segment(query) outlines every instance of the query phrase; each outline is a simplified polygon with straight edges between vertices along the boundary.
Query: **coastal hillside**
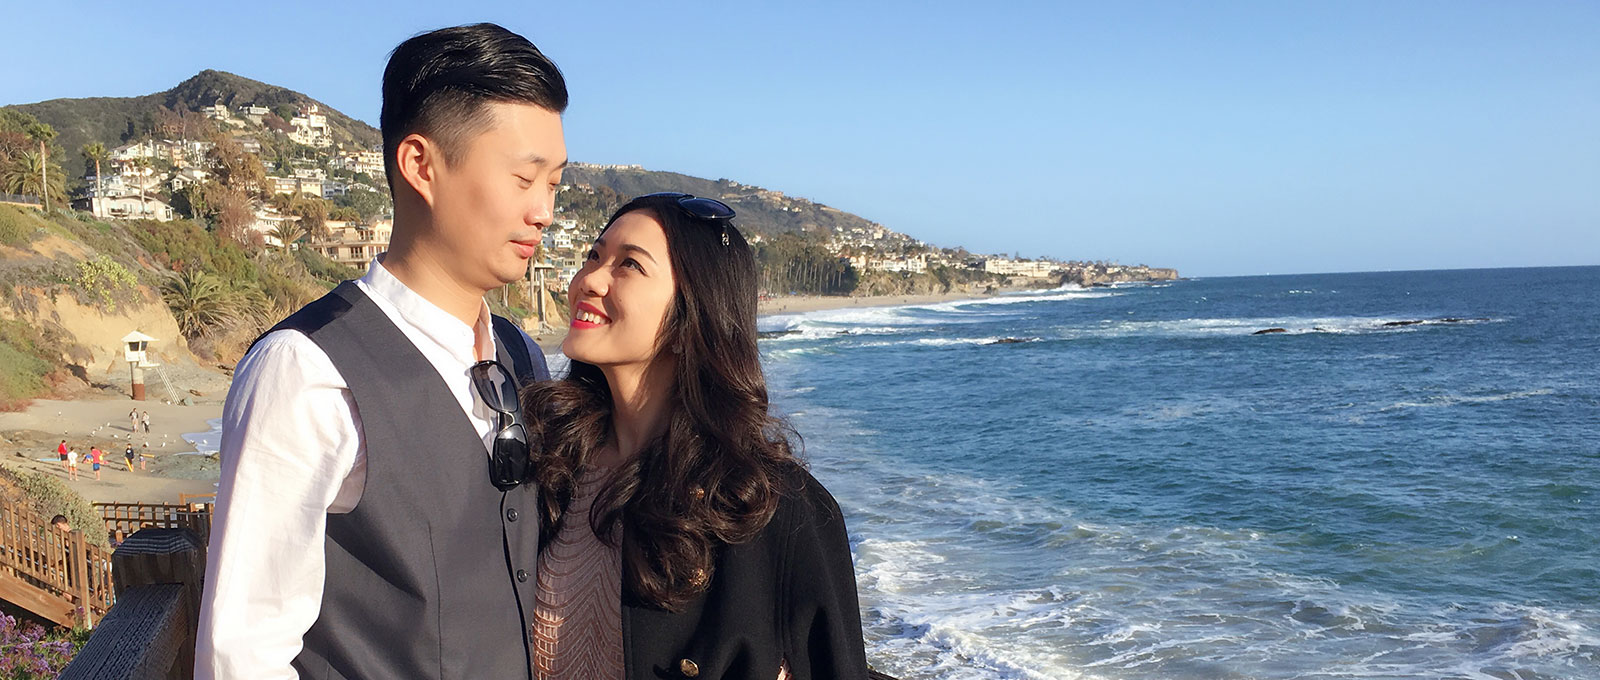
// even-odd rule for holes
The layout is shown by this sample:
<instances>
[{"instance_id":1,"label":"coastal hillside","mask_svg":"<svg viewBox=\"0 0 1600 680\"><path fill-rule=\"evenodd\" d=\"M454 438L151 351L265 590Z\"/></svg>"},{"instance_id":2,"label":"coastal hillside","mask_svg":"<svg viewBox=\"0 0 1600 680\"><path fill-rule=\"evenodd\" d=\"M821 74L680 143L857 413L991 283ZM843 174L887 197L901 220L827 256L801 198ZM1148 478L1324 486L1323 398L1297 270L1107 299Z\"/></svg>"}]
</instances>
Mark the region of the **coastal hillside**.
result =
<instances>
[{"instance_id":1,"label":"coastal hillside","mask_svg":"<svg viewBox=\"0 0 1600 680\"><path fill-rule=\"evenodd\" d=\"M810 234L827 235L850 232L855 229L885 231L908 243L914 240L860 216L800 197L789 196L781 192L726 179L711 180L673 172L646 169L636 165L619 166L575 163L564 173L564 182L574 186L605 187L622 196L633 196L662 191L676 191L720 199L735 209L742 229L766 236L785 234Z\"/></svg>"},{"instance_id":2,"label":"coastal hillside","mask_svg":"<svg viewBox=\"0 0 1600 680\"><path fill-rule=\"evenodd\" d=\"M157 398L177 402L204 390L216 390L218 367L234 363L245 345L271 323L357 273L308 251L249 250L188 220L99 221L83 213L56 212L48 216L36 210L0 204L0 409L16 409L32 398L69 395L89 389L125 393L130 378L121 340L135 330L156 339L148 346L150 360L162 364L166 382L158 375L146 376Z\"/></svg>"},{"instance_id":3,"label":"coastal hillside","mask_svg":"<svg viewBox=\"0 0 1600 680\"><path fill-rule=\"evenodd\" d=\"M8 107L31 115L54 128L60 134L55 142L73 154L84 145L98 142L111 148L134 140L151 129L162 126L164 117L179 117L192 115L219 104L237 112L241 107L256 106L266 109L264 124L284 125L302 108L315 105L326 118L333 143L369 148L381 145L381 136L376 128L346 115L302 93L222 71L207 69L165 91L134 97L63 98Z\"/></svg>"}]
</instances>

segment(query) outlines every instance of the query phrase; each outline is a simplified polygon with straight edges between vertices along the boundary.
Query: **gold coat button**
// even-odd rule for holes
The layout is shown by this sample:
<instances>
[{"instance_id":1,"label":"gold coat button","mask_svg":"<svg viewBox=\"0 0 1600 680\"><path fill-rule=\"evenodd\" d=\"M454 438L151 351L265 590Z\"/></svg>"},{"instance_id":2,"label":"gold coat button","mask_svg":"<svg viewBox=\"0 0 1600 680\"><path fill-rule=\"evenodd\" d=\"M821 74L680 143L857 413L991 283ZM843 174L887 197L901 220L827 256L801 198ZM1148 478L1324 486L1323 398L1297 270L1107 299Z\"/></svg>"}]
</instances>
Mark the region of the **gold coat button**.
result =
<instances>
[{"instance_id":1,"label":"gold coat button","mask_svg":"<svg viewBox=\"0 0 1600 680\"><path fill-rule=\"evenodd\" d=\"M685 658L680 660L679 667L682 674L687 677L694 678L698 676L699 672L699 668L697 664L689 659Z\"/></svg>"}]
</instances>

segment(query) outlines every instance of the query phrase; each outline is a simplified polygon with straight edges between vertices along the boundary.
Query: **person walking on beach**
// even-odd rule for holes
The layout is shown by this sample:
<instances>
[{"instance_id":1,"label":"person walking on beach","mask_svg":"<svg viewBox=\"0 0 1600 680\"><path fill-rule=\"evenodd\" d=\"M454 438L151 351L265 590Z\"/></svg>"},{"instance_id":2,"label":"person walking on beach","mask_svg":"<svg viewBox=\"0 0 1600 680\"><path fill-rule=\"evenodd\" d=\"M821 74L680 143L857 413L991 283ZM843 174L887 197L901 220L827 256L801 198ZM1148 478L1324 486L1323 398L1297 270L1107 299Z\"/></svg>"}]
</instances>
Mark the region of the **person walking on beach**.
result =
<instances>
[{"instance_id":1,"label":"person walking on beach","mask_svg":"<svg viewBox=\"0 0 1600 680\"><path fill-rule=\"evenodd\" d=\"M523 279L552 213L566 158L561 116L569 101L562 73L530 41L494 24L439 29L408 39L394 50L384 71L380 123L395 215L391 246L358 281L346 281L262 335L240 362L224 409L220 450L222 470L207 561L196 650L195 678L461 678L528 679L531 675L529 640L538 538L536 488L527 484L528 440L516 402L518 385L549 378L542 354L525 332L489 312L483 298L489 291Z\"/></svg>"},{"instance_id":2,"label":"person walking on beach","mask_svg":"<svg viewBox=\"0 0 1600 680\"><path fill-rule=\"evenodd\" d=\"M131 410L129 415L130 429L130 433L137 432L139 431L140 421L139 413L137 409Z\"/></svg>"},{"instance_id":3,"label":"person walking on beach","mask_svg":"<svg viewBox=\"0 0 1600 680\"><path fill-rule=\"evenodd\" d=\"M143 428L143 432L147 434L150 432L151 420L148 411L143 411L141 415L140 422Z\"/></svg>"},{"instance_id":4,"label":"person walking on beach","mask_svg":"<svg viewBox=\"0 0 1600 680\"><path fill-rule=\"evenodd\" d=\"M78 473L79 455L74 448L69 449L67 460L67 470L69 480L77 480L79 477Z\"/></svg>"},{"instance_id":5,"label":"person walking on beach","mask_svg":"<svg viewBox=\"0 0 1600 680\"><path fill-rule=\"evenodd\" d=\"M124 453L127 466L130 473L134 472L134 468L133 464L136 456L137 455L130 441L127 445Z\"/></svg>"},{"instance_id":6,"label":"person walking on beach","mask_svg":"<svg viewBox=\"0 0 1600 680\"><path fill-rule=\"evenodd\" d=\"M64 469L71 467L68 465L69 455L69 448L65 439L64 438L58 446L57 450L59 458L63 465Z\"/></svg>"},{"instance_id":7,"label":"person walking on beach","mask_svg":"<svg viewBox=\"0 0 1600 680\"><path fill-rule=\"evenodd\" d=\"M91 446L89 455L95 475L97 481L101 480L101 469L103 461L103 452L96 446Z\"/></svg>"}]
</instances>

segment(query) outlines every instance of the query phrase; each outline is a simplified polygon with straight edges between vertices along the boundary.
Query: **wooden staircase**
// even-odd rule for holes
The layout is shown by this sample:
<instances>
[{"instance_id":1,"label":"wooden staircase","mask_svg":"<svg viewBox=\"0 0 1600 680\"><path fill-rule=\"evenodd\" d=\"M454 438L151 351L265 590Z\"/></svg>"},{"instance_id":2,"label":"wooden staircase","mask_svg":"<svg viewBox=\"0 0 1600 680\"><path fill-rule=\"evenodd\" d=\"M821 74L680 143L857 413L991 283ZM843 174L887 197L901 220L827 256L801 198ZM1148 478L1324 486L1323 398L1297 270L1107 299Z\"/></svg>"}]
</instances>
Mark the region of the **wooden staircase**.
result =
<instances>
[{"instance_id":1,"label":"wooden staircase","mask_svg":"<svg viewBox=\"0 0 1600 680\"><path fill-rule=\"evenodd\" d=\"M42 618L60 625L90 627L110 609L114 597L110 563L111 551L86 542L82 531L62 532L51 526L48 518L39 516L26 502L0 501L0 598Z\"/></svg>"}]
</instances>

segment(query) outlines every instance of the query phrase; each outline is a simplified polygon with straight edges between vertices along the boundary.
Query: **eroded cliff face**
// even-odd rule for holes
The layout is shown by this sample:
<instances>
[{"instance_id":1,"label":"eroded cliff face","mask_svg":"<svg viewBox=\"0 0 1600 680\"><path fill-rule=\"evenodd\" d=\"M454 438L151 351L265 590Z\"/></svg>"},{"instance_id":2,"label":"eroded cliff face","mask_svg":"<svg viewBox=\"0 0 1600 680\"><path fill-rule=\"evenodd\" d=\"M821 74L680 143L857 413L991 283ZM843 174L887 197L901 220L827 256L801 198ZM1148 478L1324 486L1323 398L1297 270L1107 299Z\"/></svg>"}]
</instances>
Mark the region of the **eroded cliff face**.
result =
<instances>
[{"instance_id":1,"label":"eroded cliff face","mask_svg":"<svg viewBox=\"0 0 1600 680\"><path fill-rule=\"evenodd\" d=\"M74 296L31 289L18 293L33 297L34 303L22 311L9 307L0 307L0 318L19 320L41 328L51 326L59 328L70 345L62 348L62 362L79 367L93 378L128 371L122 338L135 330L158 339L148 346L150 360L163 363L193 362L174 318L157 293L141 285L136 292L137 302L120 304L114 309L102 309L97 305L80 303Z\"/></svg>"}]
</instances>

